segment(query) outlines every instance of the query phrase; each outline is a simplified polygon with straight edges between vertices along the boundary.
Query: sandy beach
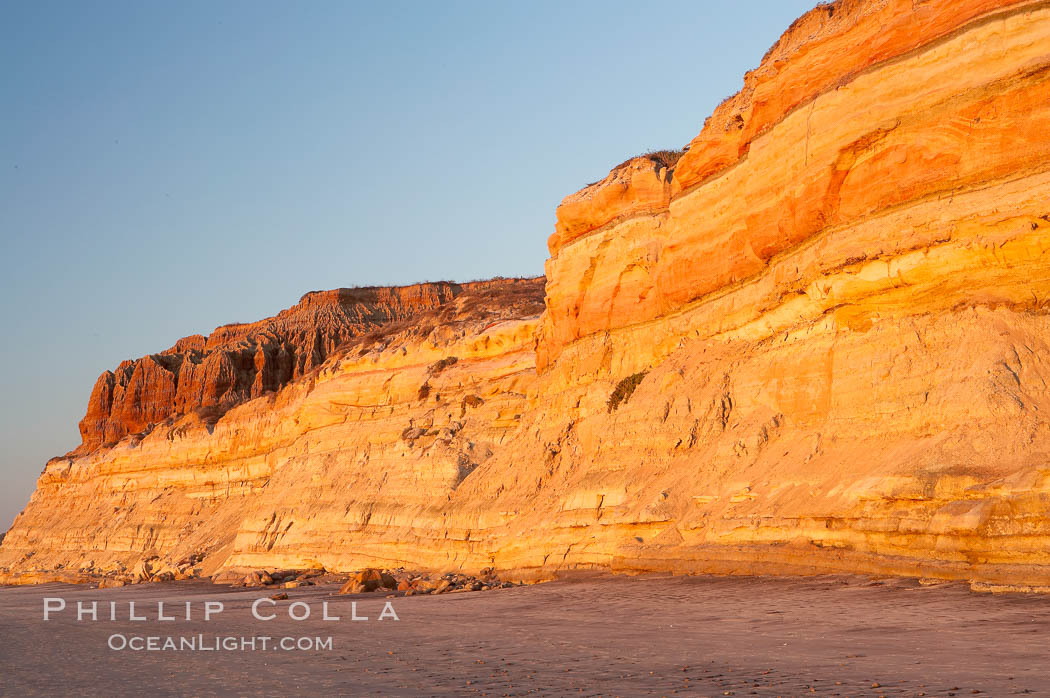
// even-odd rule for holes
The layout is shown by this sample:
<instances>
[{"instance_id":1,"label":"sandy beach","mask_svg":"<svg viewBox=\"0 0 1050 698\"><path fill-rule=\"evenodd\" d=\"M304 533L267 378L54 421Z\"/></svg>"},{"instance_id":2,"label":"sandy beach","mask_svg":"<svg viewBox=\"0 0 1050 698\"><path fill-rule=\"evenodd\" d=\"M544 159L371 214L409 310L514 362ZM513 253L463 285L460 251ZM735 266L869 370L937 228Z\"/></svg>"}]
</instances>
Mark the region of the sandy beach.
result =
<instances>
[{"instance_id":1,"label":"sandy beach","mask_svg":"<svg viewBox=\"0 0 1050 698\"><path fill-rule=\"evenodd\" d=\"M300 695L318 693L364 695L736 695L937 696L1043 694L1050 690L1050 666L1046 661L1050 636L1050 599L1037 596L976 594L963 585L920 585L917 581L829 577L802 579L692 577L580 577L551 583L486 592L387 599L379 595L336 597L332 585L289 590L289 600L259 603L259 614L276 618L260 622L251 613L252 602L269 594L259 589L235 589L194 582L97 589L57 584L0 589L2 691L9 695L132 694L147 691L152 695ZM257 649L163 650L110 649L131 637L194 638L205 646L218 637L256 638ZM321 640L321 649L258 648L262 637ZM77 602L99 601L99 621L76 620ZM67 605L43 621L44 598L63 598ZM205 601L222 602L223 610L204 621ZM400 619L377 619L388 600ZM156 620L158 600L176 621ZM287 616L290 604L297 616L310 609L310 618L298 622ZM148 621L129 621L128 602ZM324 601L340 621L322 619ZM357 601L356 614L369 621L351 621L351 601ZM192 620L183 619L188 601Z\"/></svg>"}]
</instances>

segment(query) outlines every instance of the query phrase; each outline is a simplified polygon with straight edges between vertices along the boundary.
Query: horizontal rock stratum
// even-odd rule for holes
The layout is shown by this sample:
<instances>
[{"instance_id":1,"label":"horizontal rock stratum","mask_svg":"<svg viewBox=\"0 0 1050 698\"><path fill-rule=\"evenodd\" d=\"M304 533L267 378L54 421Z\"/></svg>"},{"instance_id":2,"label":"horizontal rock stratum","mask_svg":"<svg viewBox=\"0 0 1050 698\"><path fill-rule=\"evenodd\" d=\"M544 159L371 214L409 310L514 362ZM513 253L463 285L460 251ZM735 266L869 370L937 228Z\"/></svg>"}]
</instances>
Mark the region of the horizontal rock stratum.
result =
<instances>
[{"instance_id":1,"label":"horizontal rock stratum","mask_svg":"<svg viewBox=\"0 0 1050 698\"><path fill-rule=\"evenodd\" d=\"M10 579L41 580L56 569L113 569L149 558L205 558L208 567L413 567L539 578L567 568L787 574L836 571L930 576L1018 586L1050 584L1050 289L1050 3L994 0L841 0L800 17L745 79L742 91L719 106L685 153L636 157L561 203L544 279L372 290L367 298L322 293L265 322L226 328L102 375L91 397L80 450L49 462L30 501L0 545L0 562Z\"/></svg>"}]
</instances>

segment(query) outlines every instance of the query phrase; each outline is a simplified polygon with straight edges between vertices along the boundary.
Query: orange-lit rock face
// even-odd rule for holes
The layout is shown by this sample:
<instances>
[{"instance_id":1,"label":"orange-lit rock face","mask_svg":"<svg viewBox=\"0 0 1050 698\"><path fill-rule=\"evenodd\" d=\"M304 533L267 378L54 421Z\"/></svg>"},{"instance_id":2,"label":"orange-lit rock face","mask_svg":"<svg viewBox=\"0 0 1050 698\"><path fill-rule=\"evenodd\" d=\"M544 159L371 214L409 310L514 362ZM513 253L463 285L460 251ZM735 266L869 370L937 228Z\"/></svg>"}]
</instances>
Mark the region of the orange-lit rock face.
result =
<instances>
[{"instance_id":1,"label":"orange-lit rock face","mask_svg":"<svg viewBox=\"0 0 1050 698\"><path fill-rule=\"evenodd\" d=\"M340 344L389 322L404 320L447 303L464 290L459 284L438 283L396 288L341 289L306 294L297 305L261 322L220 326L208 338L198 335L184 338L162 353L124 362L114 371L106 371L100 376L91 395L87 412L80 424L82 452L116 442L129 434L144 432L160 422L203 408L217 413L280 388L322 364Z\"/></svg>"},{"instance_id":2,"label":"orange-lit rock face","mask_svg":"<svg viewBox=\"0 0 1050 698\"><path fill-rule=\"evenodd\" d=\"M548 246L552 255L557 255L560 249L574 240L606 225L634 216L659 212L666 209L670 200L671 170L660 161L641 156L628 161L612 171L604 180L595 183L564 199L557 211L556 232L548 239Z\"/></svg>"},{"instance_id":3,"label":"orange-lit rock face","mask_svg":"<svg viewBox=\"0 0 1050 698\"><path fill-rule=\"evenodd\" d=\"M865 72L883 68L885 63L928 48L977 20L987 22L1002 18L995 15L1000 9L1022 9L1039 3L996 0L926 0L920 4L905 0L884 0L880 2L842 0L819 7L799 18L769 51L758 68L746 74L742 91L719 106L690 146L690 153L676 166L675 195L700 183L746 156L754 139L773 127L791 112L824 93L844 85Z\"/></svg>"},{"instance_id":4,"label":"orange-lit rock face","mask_svg":"<svg viewBox=\"0 0 1050 698\"><path fill-rule=\"evenodd\" d=\"M471 472L487 459L522 419L526 393L534 380L534 336L542 303L543 279L508 280L456 285L444 304L381 327L342 346L315 372L268 395L248 400L219 417L192 412L121 440L116 446L50 460L28 505L2 543L0 566L18 570L79 568L89 561L95 570L128 566L152 554L181 558L203 551L218 565L237 549L254 550L257 546L301 564L339 550L359 527L355 517L401 517L447 498ZM14 580L50 578L15 574ZM388 295L401 298L400 288Z\"/></svg>"},{"instance_id":5,"label":"orange-lit rock face","mask_svg":"<svg viewBox=\"0 0 1050 698\"><path fill-rule=\"evenodd\" d=\"M156 555L172 561L203 552L207 567L320 565L347 570L375 565L477 570L494 565L508 577L548 576L558 568L786 573L825 571L891 573L1050 586L1050 426L1050 116L1050 5L1040 2L871 0L820 6L796 23L745 81L744 91L721 106L673 169L648 157L631 159L603 180L563 200L549 247L543 315L539 280L476 284L414 314L379 298L351 306L332 302L301 310L309 326L366 325L380 313L378 333L342 349L286 341L290 370L257 347L289 332L275 319L194 338L101 378L92 400L129 432L174 410L187 414L107 448L88 449L48 463L29 505L0 545L0 565L21 580L53 579L55 569L110 569ZM177 356L225 356L246 347L244 362L190 383L209 387L180 402L185 383L169 365ZM220 417L185 409L227 394L235 384L243 402ZM264 394L269 375L287 376L276 393Z\"/></svg>"},{"instance_id":6,"label":"orange-lit rock face","mask_svg":"<svg viewBox=\"0 0 1050 698\"><path fill-rule=\"evenodd\" d=\"M902 207L935 207L938 199L1045 168L1050 156L1050 38L1045 8L1036 3L891 1L879 3L839 3L814 10L796 23L745 81L745 90L722 105L674 168L669 205L646 217L627 204L617 208L592 185L559 209L557 240L569 239L560 231L574 231L571 244L554 245L547 269L550 312L540 353L541 367L559 354L564 344L589 334L652 320L767 273L795 249ZM879 246L860 239L850 258L883 256L905 231L892 231ZM815 278L795 275L778 290L796 292ZM941 217L926 224L950 232L952 222ZM598 184L620 191L617 181ZM1046 211L1029 211L1035 220Z\"/></svg>"}]
</instances>

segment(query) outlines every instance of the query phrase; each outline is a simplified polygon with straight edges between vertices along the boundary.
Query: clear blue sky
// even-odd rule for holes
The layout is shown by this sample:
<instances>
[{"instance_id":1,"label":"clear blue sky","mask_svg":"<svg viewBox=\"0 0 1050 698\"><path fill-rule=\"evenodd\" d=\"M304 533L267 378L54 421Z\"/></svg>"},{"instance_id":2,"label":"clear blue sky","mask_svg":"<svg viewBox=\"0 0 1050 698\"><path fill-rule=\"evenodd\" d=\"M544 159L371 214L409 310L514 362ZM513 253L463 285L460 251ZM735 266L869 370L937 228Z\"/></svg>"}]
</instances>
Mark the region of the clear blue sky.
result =
<instances>
[{"instance_id":1,"label":"clear blue sky","mask_svg":"<svg viewBox=\"0 0 1050 698\"><path fill-rule=\"evenodd\" d=\"M97 374L121 361L166 348L182 336L274 314L310 290L355 285L541 274L558 201L627 157L651 149L678 147L692 139L719 100L740 89L743 74L814 0L401 3L304 2L9 2L0 3L0 285L4 335L0 347L1 532L24 505L46 460L79 444L77 426Z\"/></svg>"}]
</instances>

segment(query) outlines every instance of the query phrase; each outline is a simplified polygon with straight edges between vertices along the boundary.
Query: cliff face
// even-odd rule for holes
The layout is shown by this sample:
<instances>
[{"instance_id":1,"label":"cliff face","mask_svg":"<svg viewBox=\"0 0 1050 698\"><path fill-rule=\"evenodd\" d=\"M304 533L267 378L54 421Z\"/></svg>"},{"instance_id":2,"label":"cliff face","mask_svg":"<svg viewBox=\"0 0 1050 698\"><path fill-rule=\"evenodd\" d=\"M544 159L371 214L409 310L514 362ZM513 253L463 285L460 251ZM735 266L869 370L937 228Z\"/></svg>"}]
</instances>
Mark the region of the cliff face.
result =
<instances>
[{"instance_id":1,"label":"cliff face","mask_svg":"<svg viewBox=\"0 0 1050 698\"><path fill-rule=\"evenodd\" d=\"M220 565L242 544L261 548L277 558L285 546L297 546L289 561L301 564L347 553L342 548L357 516L368 519L386 503L404 509L445 500L480 463L487 459L521 419L526 391L534 379L534 336L543 303L543 279L480 282L452 287L447 301L404 320L389 322L340 345L320 368L278 390L235 406L218 418L193 411L122 440L114 446L54 459L47 464L27 508L16 520L0 551L0 565L21 571L89 568L98 572L129 568L143 558L158 554L175 562L196 554ZM412 288L382 290L393 298L416 292Z\"/></svg>"},{"instance_id":2,"label":"cliff face","mask_svg":"<svg viewBox=\"0 0 1050 698\"><path fill-rule=\"evenodd\" d=\"M630 163L622 172L567 198L559 210L557 229L549 241L550 310L540 360L543 367L570 342L591 334L661 318L717 293L738 309L760 300L750 315L727 320L727 326L753 321L775 304L807 294L810 283L850 261L900 258L903 253L945 243L959 248L968 233L954 230L959 221L973 221L973 214L956 213L957 195L983 190L994 201L991 186L1044 170L1050 153L1045 9L1038 3L952 1L913 3L909 1L840 3L817 8L796 23L745 80L745 89L719 107L671 173L645 158ZM797 269L785 259L814 244L823 244L817 269ZM742 302L739 285L770 276L768 294ZM870 235L878 218L910 210L902 225ZM964 300L945 292L939 296L949 306ZM1045 211L1024 211L1037 226Z\"/></svg>"},{"instance_id":3,"label":"cliff face","mask_svg":"<svg viewBox=\"0 0 1050 698\"><path fill-rule=\"evenodd\" d=\"M563 202L550 240L543 314L538 303L539 281L474 287L340 352L327 348L315 374L290 373L275 394L244 387L242 403L215 421L175 406L173 422L105 448L90 448L48 464L29 505L0 547L0 564L16 571L127 564L153 554L173 559L201 553L215 566L324 566L341 570L376 564L476 570L487 566L540 577L560 568L745 572L870 571L1037 585L1050 585L1050 426L1050 315L1050 5L1044 2L871 0L820 6L796 22L745 80L744 90L719 107L679 161L662 155L632 159ZM163 403L180 388L149 379L140 371Z\"/></svg>"},{"instance_id":4,"label":"cliff face","mask_svg":"<svg viewBox=\"0 0 1050 698\"><path fill-rule=\"evenodd\" d=\"M115 371L106 371L99 377L90 396L87 413L79 425L83 443L76 452L89 452L103 445L112 445L127 435L147 431L163 421L196 411L214 417L235 405L279 389L321 365L341 343L391 322L403 321L446 303L464 290L460 284L434 283L397 288L360 288L308 293L296 305L260 322L222 326L208 337L196 335L181 339L168 350L136 360L123 361Z\"/></svg>"}]
</instances>

